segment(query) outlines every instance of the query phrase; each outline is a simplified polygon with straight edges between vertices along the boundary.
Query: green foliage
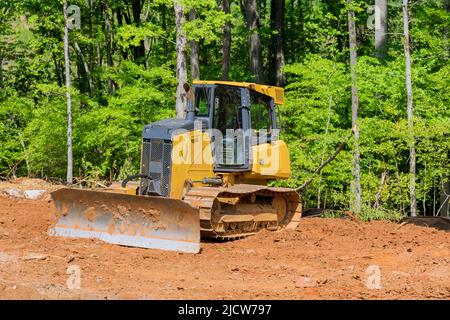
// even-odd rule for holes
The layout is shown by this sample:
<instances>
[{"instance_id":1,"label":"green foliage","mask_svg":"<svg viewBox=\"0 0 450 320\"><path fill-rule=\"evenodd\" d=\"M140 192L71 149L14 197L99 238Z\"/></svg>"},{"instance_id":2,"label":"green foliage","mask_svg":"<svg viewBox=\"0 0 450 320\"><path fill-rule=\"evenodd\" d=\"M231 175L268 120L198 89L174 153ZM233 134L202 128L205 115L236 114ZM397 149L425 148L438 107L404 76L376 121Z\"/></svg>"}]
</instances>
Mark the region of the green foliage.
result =
<instances>
[{"instance_id":1,"label":"green foliage","mask_svg":"<svg viewBox=\"0 0 450 320\"><path fill-rule=\"evenodd\" d=\"M381 177L385 171L387 179L381 189L381 202L387 206L401 210L408 206L409 187L408 130L406 118L406 99L404 79L404 62L401 57L383 62L371 57L360 57L358 64L358 82L360 106L360 121L361 180L363 191L363 200L366 208L372 207L380 189ZM313 55L305 58L304 62L286 66L285 71L288 77L286 92L288 101L283 113L285 133L284 138L290 144L293 174L291 179L279 184L287 186L297 186L310 179L314 170L330 155L339 143L345 141L351 126L350 119L350 102L348 73L344 64ZM448 66L443 67L434 72L429 72L424 65L415 65L413 72L414 77L415 107L416 146L418 171L417 195L419 200L429 202L438 182L447 180L449 169L450 132L449 117L448 90L444 89L450 87ZM304 193L304 198L307 206L328 205L332 208L347 208L349 199L352 165L352 144L350 140L345 151L318 176ZM368 214L379 215L369 210Z\"/></svg>"},{"instance_id":2,"label":"green foliage","mask_svg":"<svg viewBox=\"0 0 450 320\"><path fill-rule=\"evenodd\" d=\"M313 171L332 154L337 145L348 138L351 125L348 112L349 98L348 92L349 86L349 80L344 64L325 59L315 55L307 57L303 63L286 66L285 70L289 83L286 87L287 104L283 110L284 138L290 145L293 175L291 179L281 184L290 186L299 185L310 178ZM336 160L323 170L323 176L316 180L308 189L304 199L311 199L308 205L313 205L313 198L319 188L327 192L328 201L337 207L344 206L347 201L346 191L348 187L341 182L351 180L351 154L345 149Z\"/></svg>"},{"instance_id":3,"label":"green foliage","mask_svg":"<svg viewBox=\"0 0 450 320\"><path fill-rule=\"evenodd\" d=\"M64 90L55 85L40 85L36 91L35 96L36 103L33 109L32 116L24 131L24 135L27 142L27 151L32 175L52 177L62 177L65 173L67 154L66 108ZM74 117L78 115L78 110L74 109Z\"/></svg>"},{"instance_id":4,"label":"green foliage","mask_svg":"<svg viewBox=\"0 0 450 320\"><path fill-rule=\"evenodd\" d=\"M365 221L386 220L394 222L399 222L401 221L406 217L398 211L396 210L383 209L383 208L379 209L375 209L371 207L362 207L361 213L357 217L363 221Z\"/></svg>"},{"instance_id":5,"label":"green foliage","mask_svg":"<svg viewBox=\"0 0 450 320\"><path fill-rule=\"evenodd\" d=\"M194 11L197 19L186 21L183 27L184 31L189 39L198 41L201 40L206 44L221 40L221 34L224 23L231 20L231 16L226 14L218 8L217 1L213 0L184 0L180 2L183 6L186 13Z\"/></svg>"},{"instance_id":6,"label":"green foliage","mask_svg":"<svg viewBox=\"0 0 450 320\"><path fill-rule=\"evenodd\" d=\"M131 46L138 46L140 43L142 41L148 37L164 37L164 30L159 26L152 23L147 23L142 26L128 25L117 28L117 44L127 50Z\"/></svg>"},{"instance_id":7,"label":"green foliage","mask_svg":"<svg viewBox=\"0 0 450 320\"><path fill-rule=\"evenodd\" d=\"M26 153L26 148L22 132L31 117L32 100L18 97L14 95L6 97L0 101L0 175L4 175L27 174L25 165Z\"/></svg>"},{"instance_id":8,"label":"green foliage","mask_svg":"<svg viewBox=\"0 0 450 320\"><path fill-rule=\"evenodd\" d=\"M345 218L347 216L341 211L335 211L327 210L323 215L324 218L335 219L341 218Z\"/></svg>"},{"instance_id":9,"label":"green foliage","mask_svg":"<svg viewBox=\"0 0 450 320\"><path fill-rule=\"evenodd\" d=\"M406 216L396 210L392 210L383 208L375 208L368 206L364 206L360 212L357 217L361 220L366 222L371 221L383 220L387 221L398 222L402 221ZM347 218L348 216L343 211L327 210L323 215L324 218L329 218L333 219L340 218Z\"/></svg>"},{"instance_id":10,"label":"green foliage","mask_svg":"<svg viewBox=\"0 0 450 320\"><path fill-rule=\"evenodd\" d=\"M148 70L129 61L123 63L120 67L112 70L110 76L121 88L112 96L108 98L106 106L101 106L96 103L91 103L86 107L86 112L75 119L74 128L74 140L79 142L76 151L81 163L83 175L92 175L114 179L138 172L140 157L140 138L143 125L162 119L174 117L174 97L171 89L175 86L176 80L166 67L153 68Z\"/></svg>"}]
</instances>

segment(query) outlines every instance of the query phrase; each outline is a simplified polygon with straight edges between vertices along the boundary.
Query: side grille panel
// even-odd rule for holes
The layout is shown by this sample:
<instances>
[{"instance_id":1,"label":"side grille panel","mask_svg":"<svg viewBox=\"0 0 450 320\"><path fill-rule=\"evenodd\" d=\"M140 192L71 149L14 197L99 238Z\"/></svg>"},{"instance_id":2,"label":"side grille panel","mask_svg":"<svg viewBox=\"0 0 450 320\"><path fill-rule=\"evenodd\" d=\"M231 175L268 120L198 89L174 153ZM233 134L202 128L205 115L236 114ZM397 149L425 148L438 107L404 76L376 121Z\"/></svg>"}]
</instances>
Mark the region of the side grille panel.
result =
<instances>
[{"instance_id":1,"label":"side grille panel","mask_svg":"<svg viewBox=\"0 0 450 320\"><path fill-rule=\"evenodd\" d=\"M144 178L141 179L141 185L140 189L142 194L169 196L170 192L171 164L171 157L172 145L171 141L159 139L143 140L143 152L142 156L141 173L150 177L150 179Z\"/></svg>"},{"instance_id":2,"label":"side grille panel","mask_svg":"<svg viewBox=\"0 0 450 320\"><path fill-rule=\"evenodd\" d=\"M162 169L161 188L162 193L167 196L168 196L170 192L170 188L171 166L171 158L172 144L170 143L164 143L163 147L163 151L162 155L163 155L162 161L163 165Z\"/></svg>"}]
</instances>

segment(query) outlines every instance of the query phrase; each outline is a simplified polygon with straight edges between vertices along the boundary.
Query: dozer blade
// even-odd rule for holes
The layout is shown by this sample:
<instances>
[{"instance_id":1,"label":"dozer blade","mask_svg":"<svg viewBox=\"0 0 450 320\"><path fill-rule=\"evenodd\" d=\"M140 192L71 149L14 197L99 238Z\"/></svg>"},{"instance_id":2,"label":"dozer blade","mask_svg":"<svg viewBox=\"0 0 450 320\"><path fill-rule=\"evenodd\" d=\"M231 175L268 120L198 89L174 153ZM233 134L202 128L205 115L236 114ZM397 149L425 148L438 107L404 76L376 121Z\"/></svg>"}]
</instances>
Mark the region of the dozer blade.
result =
<instances>
[{"instance_id":1,"label":"dozer blade","mask_svg":"<svg viewBox=\"0 0 450 320\"><path fill-rule=\"evenodd\" d=\"M54 201L58 216L58 220L55 226L48 233L52 235L79 238L96 238L109 243L135 247L149 248L196 253L200 252L200 227L199 210L180 200L160 197L140 196L109 192L63 188L52 193L51 195Z\"/></svg>"}]
</instances>

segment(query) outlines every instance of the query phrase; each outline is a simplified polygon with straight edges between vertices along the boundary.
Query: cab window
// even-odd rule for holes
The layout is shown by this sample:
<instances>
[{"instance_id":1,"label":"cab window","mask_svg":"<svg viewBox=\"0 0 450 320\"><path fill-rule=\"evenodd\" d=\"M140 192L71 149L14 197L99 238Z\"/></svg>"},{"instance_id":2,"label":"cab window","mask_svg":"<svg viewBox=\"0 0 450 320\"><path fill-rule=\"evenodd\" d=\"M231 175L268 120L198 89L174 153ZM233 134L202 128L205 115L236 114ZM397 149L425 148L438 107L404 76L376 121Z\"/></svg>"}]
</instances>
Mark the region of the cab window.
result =
<instances>
[{"instance_id":1,"label":"cab window","mask_svg":"<svg viewBox=\"0 0 450 320\"><path fill-rule=\"evenodd\" d=\"M215 91L213 124L214 128L219 129L223 133L225 133L227 129L232 129L236 130L242 128L242 116L240 107L241 105L241 98L240 89L232 87L218 86Z\"/></svg>"},{"instance_id":2,"label":"cab window","mask_svg":"<svg viewBox=\"0 0 450 320\"><path fill-rule=\"evenodd\" d=\"M251 128L257 131L261 130L265 130L269 132L272 126L271 126L270 103L270 98L255 92L251 92L250 96L251 100L250 110L251 114Z\"/></svg>"},{"instance_id":3,"label":"cab window","mask_svg":"<svg viewBox=\"0 0 450 320\"><path fill-rule=\"evenodd\" d=\"M209 106L210 88L204 87L198 87L200 88L196 88L195 95L195 106L196 116L199 117L208 117L209 115Z\"/></svg>"}]
</instances>

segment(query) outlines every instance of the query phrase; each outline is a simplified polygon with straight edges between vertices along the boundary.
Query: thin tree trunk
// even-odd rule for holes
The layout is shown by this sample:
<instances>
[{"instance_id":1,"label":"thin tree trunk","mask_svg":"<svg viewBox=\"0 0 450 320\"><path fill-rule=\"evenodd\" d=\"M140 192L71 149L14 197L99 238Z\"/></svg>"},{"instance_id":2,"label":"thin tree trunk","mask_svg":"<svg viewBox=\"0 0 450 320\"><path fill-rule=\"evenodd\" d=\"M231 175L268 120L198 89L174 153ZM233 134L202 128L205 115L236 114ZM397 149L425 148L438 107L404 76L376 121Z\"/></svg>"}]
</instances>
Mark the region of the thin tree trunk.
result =
<instances>
[{"instance_id":1,"label":"thin tree trunk","mask_svg":"<svg viewBox=\"0 0 450 320\"><path fill-rule=\"evenodd\" d=\"M24 154L24 159L26 164L27 172L27 176L29 177L31 173L31 169L30 169L28 153L26 148L24 140L22 135L19 131L18 134L19 141L23 150Z\"/></svg>"},{"instance_id":2,"label":"thin tree trunk","mask_svg":"<svg viewBox=\"0 0 450 320\"><path fill-rule=\"evenodd\" d=\"M311 178L304 182L301 186L297 188L297 191L304 191L311 183L314 179L314 175L321 173L321 171L337 157L341 151L345 148L346 144L346 142L342 142L334 152L328 159L321 163L319 167L315 169Z\"/></svg>"},{"instance_id":3,"label":"thin tree trunk","mask_svg":"<svg viewBox=\"0 0 450 320\"><path fill-rule=\"evenodd\" d=\"M388 174L387 176L387 171L384 171L381 176L381 179L379 188L375 198L375 202L374 207L376 209L378 209L380 205L381 195L385 184L387 180Z\"/></svg>"},{"instance_id":4,"label":"thin tree trunk","mask_svg":"<svg viewBox=\"0 0 450 320\"><path fill-rule=\"evenodd\" d=\"M401 184L401 180L399 172L399 166L397 161L395 159L396 171L396 177L398 189L398 198L400 202L400 207L399 209L402 214L404 214L404 209L402 201L403 197Z\"/></svg>"},{"instance_id":5,"label":"thin tree trunk","mask_svg":"<svg viewBox=\"0 0 450 320\"><path fill-rule=\"evenodd\" d=\"M146 10L145 12L142 20L145 22L147 21L150 15L151 11L151 1L149 0L147 0L147 5Z\"/></svg>"},{"instance_id":6,"label":"thin tree trunk","mask_svg":"<svg viewBox=\"0 0 450 320\"><path fill-rule=\"evenodd\" d=\"M107 1L103 1L104 14L105 18L105 33L106 47L107 63L108 67L113 67L112 53L111 32L111 26L109 14L109 7L107 3ZM111 78L108 78L108 94L112 94L114 90L114 87L113 82Z\"/></svg>"},{"instance_id":7,"label":"thin tree trunk","mask_svg":"<svg viewBox=\"0 0 450 320\"><path fill-rule=\"evenodd\" d=\"M317 199L317 208L320 208L321 204L321 199L322 185L322 181L323 177L322 176L322 171L319 176L318 182L319 186L318 184Z\"/></svg>"},{"instance_id":8,"label":"thin tree trunk","mask_svg":"<svg viewBox=\"0 0 450 320\"><path fill-rule=\"evenodd\" d=\"M140 17L142 9L141 4L141 0L132 0L132 11L134 24L137 26L141 26L141 19ZM133 46L133 49L135 62L141 63L145 63L145 49L144 40L141 40L139 45L137 46Z\"/></svg>"},{"instance_id":9,"label":"thin tree trunk","mask_svg":"<svg viewBox=\"0 0 450 320\"><path fill-rule=\"evenodd\" d=\"M100 47L99 41L97 39L96 44L97 60L97 66L100 67L102 66L103 62L103 57Z\"/></svg>"},{"instance_id":10,"label":"thin tree trunk","mask_svg":"<svg viewBox=\"0 0 450 320\"><path fill-rule=\"evenodd\" d=\"M199 42L195 40L191 40L190 43L190 55L191 73L192 79L198 79L200 78L199 57ZM190 21L196 20L197 19L197 15L195 9L191 9L189 13L189 17Z\"/></svg>"},{"instance_id":11,"label":"thin tree trunk","mask_svg":"<svg viewBox=\"0 0 450 320\"><path fill-rule=\"evenodd\" d=\"M403 0L403 17L404 39L405 70L405 79L407 95L407 105L408 123L409 139L408 143L410 151L410 198L411 216L413 217L417 216L416 189L416 159L415 142L413 120L413 94L412 90L411 67L411 60L409 44L409 25L408 4L408 0Z\"/></svg>"},{"instance_id":12,"label":"thin tree trunk","mask_svg":"<svg viewBox=\"0 0 450 320\"><path fill-rule=\"evenodd\" d=\"M449 205L450 186L450 180L445 183L444 183L442 187L442 191L440 197L440 202L441 204L440 209L441 207L439 214L442 216L447 216L449 215L449 211L450 203Z\"/></svg>"},{"instance_id":13,"label":"thin tree trunk","mask_svg":"<svg viewBox=\"0 0 450 320\"><path fill-rule=\"evenodd\" d=\"M82 63L88 80L90 93L90 96L92 96L94 89L94 87L91 74L89 68L82 51L77 42L78 41L74 41L74 46L78 53L80 57Z\"/></svg>"},{"instance_id":14,"label":"thin tree trunk","mask_svg":"<svg viewBox=\"0 0 450 320\"><path fill-rule=\"evenodd\" d=\"M448 40L449 27L450 26L446 25L445 29L444 33L445 31L446 49L447 59L450 58L450 48ZM450 0L445 0L444 5L445 10L450 13Z\"/></svg>"},{"instance_id":15,"label":"thin tree trunk","mask_svg":"<svg viewBox=\"0 0 450 320\"><path fill-rule=\"evenodd\" d=\"M289 4L289 8L288 11L290 12L289 17L287 21L285 29L285 34L287 30L296 30L295 19L297 17L295 13L295 2L294 0L290 0ZM286 62L288 63L292 63L293 61L294 46L295 36L291 36L296 34L296 33L292 32L290 37L286 37Z\"/></svg>"},{"instance_id":16,"label":"thin tree trunk","mask_svg":"<svg viewBox=\"0 0 450 320\"><path fill-rule=\"evenodd\" d=\"M67 18L68 20L67 11L67 1L64 1L63 9L64 13L64 22L65 20L64 29L64 47L65 67L66 87L67 109L67 173L66 180L67 184L73 184L73 167L72 144L72 119L71 96L70 91L71 87L70 72L69 49L69 32L67 24Z\"/></svg>"},{"instance_id":17,"label":"thin tree trunk","mask_svg":"<svg viewBox=\"0 0 450 320\"><path fill-rule=\"evenodd\" d=\"M329 128L331 120L331 115L333 103L333 98L329 90L330 88L330 84L328 83L327 91L328 97L328 109L327 120L325 130L325 138L328 136ZM322 178L322 172L320 172L320 176L318 189L317 202L317 208L320 208L320 202L321 192L322 184L321 186ZM323 165L325 154L326 149L326 145L325 144L322 150L321 163ZM329 78L329 82L332 79L330 79L333 75L332 73Z\"/></svg>"},{"instance_id":18,"label":"thin tree trunk","mask_svg":"<svg viewBox=\"0 0 450 320\"><path fill-rule=\"evenodd\" d=\"M3 56L1 50L0 52L0 88L4 87L3 86Z\"/></svg>"},{"instance_id":19,"label":"thin tree trunk","mask_svg":"<svg viewBox=\"0 0 450 320\"><path fill-rule=\"evenodd\" d=\"M247 17L245 4L245 0L238 0L241 13L244 19L244 21L247 21Z\"/></svg>"},{"instance_id":20,"label":"thin tree trunk","mask_svg":"<svg viewBox=\"0 0 450 320\"><path fill-rule=\"evenodd\" d=\"M228 20L225 24L223 34L222 58L222 67L221 71L222 73L221 80L228 80L229 78L230 63L231 53L231 24ZM229 14L231 13L230 6L231 0L222 0L222 9L224 13Z\"/></svg>"},{"instance_id":21,"label":"thin tree trunk","mask_svg":"<svg viewBox=\"0 0 450 320\"><path fill-rule=\"evenodd\" d=\"M78 82L78 89L80 93L84 93L83 72L83 67L80 62L80 59L76 59L76 64L77 70L76 74Z\"/></svg>"},{"instance_id":22,"label":"thin tree trunk","mask_svg":"<svg viewBox=\"0 0 450 320\"><path fill-rule=\"evenodd\" d=\"M178 82L176 94L176 108L177 118L184 118L186 98L186 94L183 86L187 81L187 60L186 53L187 39L182 27L185 21L184 10L182 6L178 2L178 0L175 0L174 3L175 20L176 30L176 53L177 57L176 72L177 82Z\"/></svg>"},{"instance_id":23,"label":"thin tree trunk","mask_svg":"<svg viewBox=\"0 0 450 320\"><path fill-rule=\"evenodd\" d=\"M438 216L442 216L447 217L448 215L447 209L446 208L446 204L450 199L450 194L446 196L446 197L440 206L436 214Z\"/></svg>"},{"instance_id":24,"label":"thin tree trunk","mask_svg":"<svg viewBox=\"0 0 450 320\"><path fill-rule=\"evenodd\" d=\"M305 51L305 34L304 30L305 20L303 7L302 3L304 2L302 0L298 0L299 14L299 47L297 48L293 48L293 60L294 58L296 62L297 61Z\"/></svg>"},{"instance_id":25,"label":"thin tree trunk","mask_svg":"<svg viewBox=\"0 0 450 320\"><path fill-rule=\"evenodd\" d=\"M427 193L428 192L424 191L423 200L422 202L423 206L423 216L427 216L426 203L426 199ZM427 190L427 186L428 188L426 177L427 179L427 163L425 160L424 167L424 190Z\"/></svg>"},{"instance_id":26,"label":"thin tree trunk","mask_svg":"<svg viewBox=\"0 0 450 320\"><path fill-rule=\"evenodd\" d=\"M162 27L165 33L167 33L167 29L166 14L167 9L166 4L163 4L162 7ZM164 37L163 42L164 57L166 60L167 62L168 50L167 39L165 38Z\"/></svg>"},{"instance_id":27,"label":"thin tree trunk","mask_svg":"<svg viewBox=\"0 0 450 320\"><path fill-rule=\"evenodd\" d=\"M89 67L92 71L94 67L95 46L93 42L93 23L92 19L93 9L93 0L88 0L87 2L89 11L88 16L88 17L89 37L91 41L89 45Z\"/></svg>"},{"instance_id":28,"label":"thin tree trunk","mask_svg":"<svg viewBox=\"0 0 450 320\"><path fill-rule=\"evenodd\" d=\"M285 8L285 0L271 0L271 27L277 32L272 34L272 55L275 80L275 85L280 86L284 86L285 82L285 76L282 70L285 63L284 50L284 30Z\"/></svg>"},{"instance_id":29,"label":"thin tree trunk","mask_svg":"<svg viewBox=\"0 0 450 320\"><path fill-rule=\"evenodd\" d=\"M123 25L123 18L124 20L123 14L121 10L121 8L118 8L116 12L117 18L117 22L119 27L122 27ZM128 58L128 54L127 49L120 49L121 53L124 60L127 60Z\"/></svg>"},{"instance_id":30,"label":"thin tree trunk","mask_svg":"<svg viewBox=\"0 0 450 320\"><path fill-rule=\"evenodd\" d=\"M64 76L62 74L60 65L58 62L56 55L54 51L52 51L52 57L54 65L55 70L55 74L57 82L60 88L61 87L63 86L63 80Z\"/></svg>"},{"instance_id":31,"label":"thin tree trunk","mask_svg":"<svg viewBox=\"0 0 450 320\"><path fill-rule=\"evenodd\" d=\"M357 45L355 19L355 12L349 7L348 14L349 44L350 48L350 65L351 71L352 93L352 125L354 137L354 164L353 162L354 170L353 169L354 179L352 187L353 198L352 201L352 211L359 214L361 210L361 197L360 166L359 136L358 114L359 104L356 67L357 63ZM352 0L347 0L348 4L353 5Z\"/></svg>"},{"instance_id":32,"label":"thin tree trunk","mask_svg":"<svg viewBox=\"0 0 450 320\"><path fill-rule=\"evenodd\" d=\"M436 216L436 187L434 183L434 179L433 181L433 216Z\"/></svg>"},{"instance_id":33,"label":"thin tree trunk","mask_svg":"<svg viewBox=\"0 0 450 320\"><path fill-rule=\"evenodd\" d=\"M377 58L384 59L387 54L387 43L388 27L388 23L387 19L388 9L387 0L375 0L375 55Z\"/></svg>"},{"instance_id":34,"label":"thin tree trunk","mask_svg":"<svg viewBox=\"0 0 450 320\"><path fill-rule=\"evenodd\" d=\"M264 77L262 61L261 45L261 41L259 31L260 25L258 9L258 0L245 0L245 14L247 22L247 27L250 33L248 41L249 45L250 70L256 82L260 83L264 83Z\"/></svg>"}]
</instances>

